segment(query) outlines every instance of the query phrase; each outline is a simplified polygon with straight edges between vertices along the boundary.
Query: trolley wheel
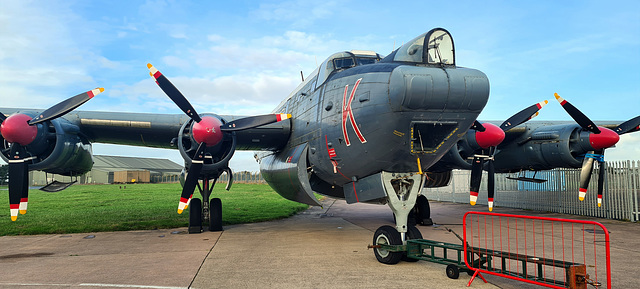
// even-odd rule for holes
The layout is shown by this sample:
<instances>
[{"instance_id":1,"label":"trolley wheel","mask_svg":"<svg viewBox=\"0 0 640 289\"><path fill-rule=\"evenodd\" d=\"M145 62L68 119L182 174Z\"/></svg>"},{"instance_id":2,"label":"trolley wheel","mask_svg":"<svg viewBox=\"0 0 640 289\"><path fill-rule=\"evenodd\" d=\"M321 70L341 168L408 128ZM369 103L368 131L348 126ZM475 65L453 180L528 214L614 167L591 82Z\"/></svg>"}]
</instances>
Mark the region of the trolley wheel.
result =
<instances>
[{"instance_id":1,"label":"trolley wheel","mask_svg":"<svg viewBox=\"0 0 640 289\"><path fill-rule=\"evenodd\" d=\"M189 205L189 221L188 232L189 234L198 233L202 233L202 204L200 199L196 198L192 198Z\"/></svg>"},{"instance_id":2,"label":"trolley wheel","mask_svg":"<svg viewBox=\"0 0 640 289\"><path fill-rule=\"evenodd\" d=\"M210 202L209 211L209 231L223 231L222 222L222 206L221 199L217 198L213 198Z\"/></svg>"},{"instance_id":3,"label":"trolley wheel","mask_svg":"<svg viewBox=\"0 0 640 289\"><path fill-rule=\"evenodd\" d=\"M406 239L409 240L423 239L423 237L419 229L414 226L408 225L408 230L406 234ZM412 258L407 257L407 253L405 251L402 258L402 261L411 262L416 262L420 260Z\"/></svg>"},{"instance_id":4,"label":"trolley wheel","mask_svg":"<svg viewBox=\"0 0 640 289\"><path fill-rule=\"evenodd\" d=\"M394 228L390 226L386 225L379 228L376 231L373 238L373 245L402 245L402 241L400 233ZM392 265L393 264L397 264L405 253L403 252L392 252L385 250L381 248L375 248L374 251L376 258L380 263Z\"/></svg>"},{"instance_id":5,"label":"trolley wheel","mask_svg":"<svg viewBox=\"0 0 640 289\"><path fill-rule=\"evenodd\" d=\"M452 279L458 279L459 277L459 267L453 264L449 264L446 268L446 276Z\"/></svg>"}]
</instances>

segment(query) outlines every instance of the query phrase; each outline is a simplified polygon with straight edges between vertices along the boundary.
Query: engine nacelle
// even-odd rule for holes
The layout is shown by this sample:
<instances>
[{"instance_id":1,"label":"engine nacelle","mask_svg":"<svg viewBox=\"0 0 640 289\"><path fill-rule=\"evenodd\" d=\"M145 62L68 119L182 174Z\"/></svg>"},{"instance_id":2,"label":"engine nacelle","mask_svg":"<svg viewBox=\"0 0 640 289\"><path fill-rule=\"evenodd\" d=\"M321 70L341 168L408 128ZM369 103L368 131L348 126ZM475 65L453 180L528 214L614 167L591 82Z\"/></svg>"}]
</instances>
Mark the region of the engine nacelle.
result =
<instances>
[{"instance_id":1,"label":"engine nacelle","mask_svg":"<svg viewBox=\"0 0 640 289\"><path fill-rule=\"evenodd\" d=\"M81 175L91 170L93 164L92 147L86 136L82 135L78 126L62 118L58 118L41 124L37 124L37 135L33 142L26 147L28 154L33 158L29 164L29 170L40 170L49 173L71 176L72 175ZM9 145L5 139L0 136L2 143L2 159L8 162L9 152ZM24 113L31 116L37 115L34 113Z\"/></svg>"},{"instance_id":2,"label":"engine nacelle","mask_svg":"<svg viewBox=\"0 0 640 289\"><path fill-rule=\"evenodd\" d=\"M499 149L495 156L495 166L496 172L515 172L523 170L547 170L560 167L571 168L577 168L581 167L584 154L591 150L588 144L589 132L582 130L577 124L565 125L541 126L534 129L529 129L519 138L499 147Z\"/></svg>"},{"instance_id":3,"label":"engine nacelle","mask_svg":"<svg viewBox=\"0 0 640 289\"><path fill-rule=\"evenodd\" d=\"M570 168L580 168L585 154L595 149L590 145L590 133L576 124L564 124L562 125L546 125L521 127L519 132L512 132L512 135L507 137L503 143L499 145L495 154L495 172L517 172L523 170L548 170L559 167ZM478 145L474 142L473 131L471 130L459 140L457 144L434 165L428 170L436 172L444 172L454 169L471 170L471 161L474 155L481 152Z\"/></svg>"},{"instance_id":4,"label":"engine nacelle","mask_svg":"<svg viewBox=\"0 0 640 289\"><path fill-rule=\"evenodd\" d=\"M261 158L260 165L260 170L263 177L272 188L279 194L285 198L294 201L311 205L321 205L315 197L309 180L310 176L307 163L308 144L304 143L295 147L289 148L274 154L270 154Z\"/></svg>"},{"instance_id":5,"label":"engine nacelle","mask_svg":"<svg viewBox=\"0 0 640 289\"><path fill-rule=\"evenodd\" d=\"M235 132L228 132L223 134L222 141L215 145L206 147L204 165L200 174L204 177L211 179L218 178L224 171L228 169L228 164L235 151L237 142ZM177 143L178 149L182 157L185 161L185 168L189 169L199 144L194 138L193 133L193 126L195 122L190 120L184 123L179 132ZM211 116L217 118L223 124L227 122L221 117L214 114L204 114L201 116Z\"/></svg>"}]
</instances>

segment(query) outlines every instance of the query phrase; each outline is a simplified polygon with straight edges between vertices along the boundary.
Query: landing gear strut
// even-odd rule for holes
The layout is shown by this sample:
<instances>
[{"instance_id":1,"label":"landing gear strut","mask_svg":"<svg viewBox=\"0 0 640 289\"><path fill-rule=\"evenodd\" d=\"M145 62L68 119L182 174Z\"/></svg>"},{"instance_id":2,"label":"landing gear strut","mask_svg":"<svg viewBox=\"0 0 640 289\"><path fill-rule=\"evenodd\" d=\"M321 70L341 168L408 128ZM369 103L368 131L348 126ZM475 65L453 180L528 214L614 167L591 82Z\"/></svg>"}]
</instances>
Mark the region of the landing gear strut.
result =
<instances>
[{"instance_id":1,"label":"landing gear strut","mask_svg":"<svg viewBox=\"0 0 640 289\"><path fill-rule=\"evenodd\" d=\"M415 209L419 194L424 184L425 179L424 175L413 173L395 173L381 172L382 179L387 198L388 204L394 214L396 223L396 227L388 226L382 226L375 232L373 241L374 245L405 245L407 240L412 239L421 239L422 237L419 230L412 225L408 225L409 214ZM406 252L393 252L385 250L381 248L375 248L374 253L378 261L385 264L395 264L402 260ZM422 205L417 207L416 217L424 217L426 214L428 220L428 200L426 204L421 200Z\"/></svg>"},{"instance_id":2,"label":"landing gear strut","mask_svg":"<svg viewBox=\"0 0 640 289\"><path fill-rule=\"evenodd\" d=\"M202 187L198 182L198 189L202 197L202 200L195 198L192 199L189 207L189 233L200 233L204 229L203 224L208 227L208 231L222 231L222 207L221 200L217 198L210 199L212 191L217 179L212 180L205 178L202 183Z\"/></svg>"}]
</instances>

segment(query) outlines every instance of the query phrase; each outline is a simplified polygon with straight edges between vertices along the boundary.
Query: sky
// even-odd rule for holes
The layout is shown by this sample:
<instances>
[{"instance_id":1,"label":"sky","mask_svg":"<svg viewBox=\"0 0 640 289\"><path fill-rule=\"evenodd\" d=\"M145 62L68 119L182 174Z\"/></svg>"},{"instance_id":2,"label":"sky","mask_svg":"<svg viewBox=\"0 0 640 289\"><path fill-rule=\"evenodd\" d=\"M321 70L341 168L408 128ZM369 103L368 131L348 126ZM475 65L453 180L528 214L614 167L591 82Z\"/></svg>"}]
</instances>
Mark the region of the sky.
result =
<instances>
[{"instance_id":1,"label":"sky","mask_svg":"<svg viewBox=\"0 0 640 289\"><path fill-rule=\"evenodd\" d=\"M567 121L571 120L552 96L555 91L576 106L593 120L614 120L622 122L640 114L640 1L397 1L326 1L61 1L53 0L41 1L3 0L0 12L0 107L47 108L69 97L102 86L107 90L82 106L79 110L180 114L181 112L150 78L145 64L152 63L178 87L200 113L247 115L268 113L300 83L300 71L307 75L332 53L351 49L372 50L384 55L415 37L436 27L446 28L454 37L457 65L482 70L490 79L491 91L489 101L479 120L504 120L521 109L548 98L550 102L536 119ZM182 160L177 150L154 149L93 144L94 154L167 158L181 164ZM616 148L607 150L607 160L640 160L640 133L623 135ZM251 152L237 152L229 165L235 171L259 171Z\"/></svg>"}]
</instances>

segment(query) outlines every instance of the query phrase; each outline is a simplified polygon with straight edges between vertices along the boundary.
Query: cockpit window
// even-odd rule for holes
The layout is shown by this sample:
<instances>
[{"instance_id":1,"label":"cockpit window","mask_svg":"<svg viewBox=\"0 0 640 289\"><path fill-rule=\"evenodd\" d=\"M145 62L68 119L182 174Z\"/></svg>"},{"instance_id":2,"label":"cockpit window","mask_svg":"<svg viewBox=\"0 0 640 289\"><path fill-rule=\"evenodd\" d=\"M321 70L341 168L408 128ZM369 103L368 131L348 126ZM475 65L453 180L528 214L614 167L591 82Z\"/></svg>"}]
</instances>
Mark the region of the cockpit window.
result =
<instances>
[{"instance_id":1,"label":"cockpit window","mask_svg":"<svg viewBox=\"0 0 640 289\"><path fill-rule=\"evenodd\" d=\"M333 60L335 68L337 69L341 69L350 68L355 66L355 59L352 57L347 57L343 58L337 58Z\"/></svg>"},{"instance_id":2,"label":"cockpit window","mask_svg":"<svg viewBox=\"0 0 640 289\"><path fill-rule=\"evenodd\" d=\"M381 58L379 54L371 51L363 51L356 50L348 52L346 51L333 54L326 60L321 65L318 70L318 79L315 87L322 85L332 72L350 68L357 66L371 64L378 62Z\"/></svg>"},{"instance_id":3,"label":"cockpit window","mask_svg":"<svg viewBox=\"0 0 640 289\"><path fill-rule=\"evenodd\" d=\"M394 57L394 61L419 63L435 65L455 65L455 53L453 40L449 32L441 28L436 28L410 41L399 48Z\"/></svg>"}]
</instances>

